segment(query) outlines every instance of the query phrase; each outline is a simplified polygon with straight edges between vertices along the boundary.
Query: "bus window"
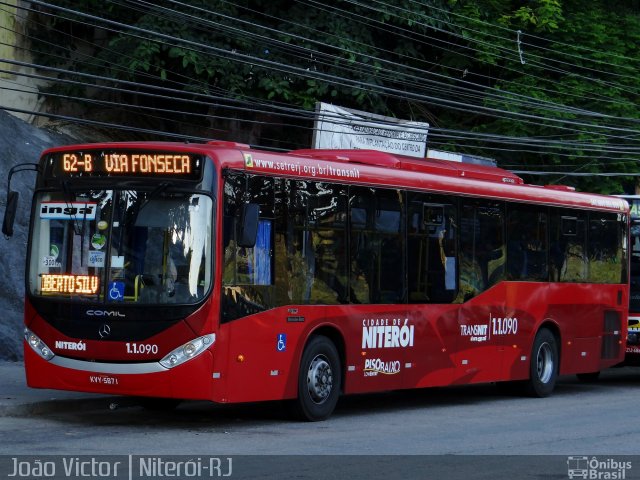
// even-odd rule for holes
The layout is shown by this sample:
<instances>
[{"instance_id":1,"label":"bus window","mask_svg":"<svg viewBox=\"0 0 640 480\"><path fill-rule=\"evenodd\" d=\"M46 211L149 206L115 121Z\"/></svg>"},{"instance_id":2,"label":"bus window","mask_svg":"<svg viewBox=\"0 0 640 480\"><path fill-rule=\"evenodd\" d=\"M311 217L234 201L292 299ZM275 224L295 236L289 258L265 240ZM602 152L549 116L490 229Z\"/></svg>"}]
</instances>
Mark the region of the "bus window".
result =
<instances>
[{"instance_id":1,"label":"bus window","mask_svg":"<svg viewBox=\"0 0 640 480\"><path fill-rule=\"evenodd\" d=\"M463 302L482 292L505 278L505 247L503 231L504 217L502 204L496 202L464 201L461 208L460 225L460 284L457 302Z\"/></svg>"},{"instance_id":2,"label":"bus window","mask_svg":"<svg viewBox=\"0 0 640 480\"><path fill-rule=\"evenodd\" d=\"M274 250L274 179L260 176L230 175L226 180L224 190L224 257L222 313L224 322L272 308L276 305L274 295L274 264L273 260ZM243 203L257 203L260 207L260 215L256 243L253 247L240 247L236 241L240 218L239 213Z\"/></svg>"},{"instance_id":3,"label":"bus window","mask_svg":"<svg viewBox=\"0 0 640 480\"><path fill-rule=\"evenodd\" d=\"M618 218L619 214L591 212L589 216L589 249L588 253L589 269L589 281L596 283L624 283L623 262L619 260L626 257L624 246L625 237L621 222Z\"/></svg>"},{"instance_id":4,"label":"bus window","mask_svg":"<svg viewBox=\"0 0 640 480\"><path fill-rule=\"evenodd\" d=\"M247 178L243 176L229 177L225 186L225 231L224 235L225 251L224 283L230 285L271 285L273 281L272 251L273 247L274 188L273 179L254 176ZM237 246L236 241L239 225L239 214L242 203L257 203L260 207L260 217L255 247L250 248Z\"/></svg>"},{"instance_id":5,"label":"bus window","mask_svg":"<svg viewBox=\"0 0 640 480\"><path fill-rule=\"evenodd\" d=\"M546 281L548 277L548 222L546 208L535 207L513 204L508 206L507 231L507 278L511 280L536 281Z\"/></svg>"},{"instance_id":6,"label":"bus window","mask_svg":"<svg viewBox=\"0 0 640 480\"><path fill-rule=\"evenodd\" d=\"M348 302L348 291L346 249L346 187L317 182L307 181L281 180L276 193L276 292L278 305L297 304L335 304Z\"/></svg>"},{"instance_id":7,"label":"bus window","mask_svg":"<svg viewBox=\"0 0 640 480\"><path fill-rule=\"evenodd\" d=\"M40 214L34 223L34 234L38 241L34 248L30 270L30 285L32 294L50 296L65 296L84 301L100 301L131 303L195 303L202 299L211 286L212 270L208 253L211 245L212 213L213 202L207 196L188 193L164 193L154 195L148 191L129 190L125 191L93 190L62 195L40 194L35 198ZM70 208L87 210L80 215L72 214ZM66 288L59 288L63 281Z\"/></svg>"},{"instance_id":8,"label":"bus window","mask_svg":"<svg viewBox=\"0 0 640 480\"><path fill-rule=\"evenodd\" d=\"M550 236L550 252L552 281L569 282L582 282L587 281L587 274L588 266L586 253L586 214L575 211L567 211L559 209L551 209Z\"/></svg>"},{"instance_id":9,"label":"bus window","mask_svg":"<svg viewBox=\"0 0 640 480\"><path fill-rule=\"evenodd\" d=\"M403 195L400 191L356 187L350 189L350 282L352 303L404 303L404 248Z\"/></svg>"},{"instance_id":10,"label":"bus window","mask_svg":"<svg viewBox=\"0 0 640 480\"><path fill-rule=\"evenodd\" d=\"M212 274L208 252L211 246L212 204L210 197L185 193L122 191L117 196L111 232L111 249L108 275L110 290L107 300L117 302L121 300L115 292L119 282L124 286L125 301L130 294L139 303L193 303L202 298L210 287Z\"/></svg>"},{"instance_id":11,"label":"bus window","mask_svg":"<svg viewBox=\"0 0 640 480\"><path fill-rule=\"evenodd\" d=\"M302 260L299 264L308 266L309 275L305 283L310 304L325 304L348 303L349 297L347 270L346 202L346 187L322 183L309 184L311 194L308 198L302 219L304 223L302 230L295 226L298 231L298 243L299 253Z\"/></svg>"},{"instance_id":12,"label":"bus window","mask_svg":"<svg viewBox=\"0 0 640 480\"><path fill-rule=\"evenodd\" d=\"M310 286L311 282L306 281L310 276L312 266L309 261L304 261L306 249L302 247L297 237L304 237L295 233L303 230L304 209L295 200L298 194L305 198L307 194L307 182L298 182L286 179L280 179L276 181L275 200L275 274L276 302L278 306L290 304L299 304L308 303Z\"/></svg>"},{"instance_id":13,"label":"bus window","mask_svg":"<svg viewBox=\"0 0 640 480\"><path fill-rule=\"evenodd\" d=\"M97 301L104 293L104 279L102 274L106 265L108 241L108 221L111 217L113 196L113 191L98 190L90 192L40 193L35 197L37 215L34 219L33 244L32 248L28 282L32 294L46 296L61 296L83 301ZM75 288L78 284L83 288Z\"/></svg>"},{"instance_id":14,"label":"bus window","mask_svg":"<svg viewBox=\"0 0 640 480\"><path fill-rule=\"evenodd\" d=\"M455 297L457 289L457 249L456 245L457 231L455 199L443 196L409 192L408 197L408 241L407 246L409 303L451 303Z\"/></svg>"}]
</instances>

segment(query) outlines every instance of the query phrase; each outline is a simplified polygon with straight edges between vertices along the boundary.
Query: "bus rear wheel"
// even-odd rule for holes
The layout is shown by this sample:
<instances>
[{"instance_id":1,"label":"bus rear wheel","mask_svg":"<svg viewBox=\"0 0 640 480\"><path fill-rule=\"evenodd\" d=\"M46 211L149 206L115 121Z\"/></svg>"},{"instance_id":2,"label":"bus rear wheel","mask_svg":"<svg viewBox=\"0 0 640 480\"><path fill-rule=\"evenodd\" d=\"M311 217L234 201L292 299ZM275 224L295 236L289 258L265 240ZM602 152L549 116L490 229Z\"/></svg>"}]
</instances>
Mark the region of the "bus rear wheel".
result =
<instances>
[{"instance_id":1,"label":"bus rear wheel","mask_svg":"<svg viewBox=\"0 0 640 480\"><path fill-rule=\"evenodd\" d=\"M339 354L333 342L324 336L316 336L311 339L303 352L298 379L298 397L295 405L297 416L303 420L312 421L321 421L329 417L335 408L340 392L342 374Z\"/></svg>"},{"instance_id":2,"label":"bus rear wheel","mask_svg":"<svg viewBox=\"0 0 640 480\"><path fill-rule=\"evenodd\" d=\"M528 395L536 397L545 397L550 395L554 389L558 374L559 364L559 358L557 341L555 336L550 330L543 328L537 334L535 338L530 361L530 377L525 386L525 391Z\"/></svg>"}]
</instances>

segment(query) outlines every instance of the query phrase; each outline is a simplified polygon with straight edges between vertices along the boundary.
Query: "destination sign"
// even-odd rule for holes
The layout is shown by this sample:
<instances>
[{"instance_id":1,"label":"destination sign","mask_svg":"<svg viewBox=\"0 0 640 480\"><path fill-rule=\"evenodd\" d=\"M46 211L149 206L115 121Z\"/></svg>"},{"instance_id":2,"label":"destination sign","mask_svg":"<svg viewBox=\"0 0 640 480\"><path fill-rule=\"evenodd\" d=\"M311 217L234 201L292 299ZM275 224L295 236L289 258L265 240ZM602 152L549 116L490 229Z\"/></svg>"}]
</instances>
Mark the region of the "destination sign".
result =
<instances>
[{"instance_id":1,"label":"destination sign","mask_svg":"<svg viewBox=\"0 0 640 480\"><path fill-rule=\"evenodd\" d=\"M41 277L41 293L79 294L97 294L99 286L99 280L98 276L84 275L58 274L43 274Z\"/></svg>"},{"instance_id":2,"label":"destination sign","mask_svg":"<svg viewBox=\"0 0 640 480\"><path fill-rule=\"evenodd\" d=\"M104 151L76 151L56 153L52 155L53 175L58 176L130 176L167 177L191 179L199 179L202 167L202 156L181 152L160 152L140 151L136 150L112 152Z\"/></svg>"}]
</instances>

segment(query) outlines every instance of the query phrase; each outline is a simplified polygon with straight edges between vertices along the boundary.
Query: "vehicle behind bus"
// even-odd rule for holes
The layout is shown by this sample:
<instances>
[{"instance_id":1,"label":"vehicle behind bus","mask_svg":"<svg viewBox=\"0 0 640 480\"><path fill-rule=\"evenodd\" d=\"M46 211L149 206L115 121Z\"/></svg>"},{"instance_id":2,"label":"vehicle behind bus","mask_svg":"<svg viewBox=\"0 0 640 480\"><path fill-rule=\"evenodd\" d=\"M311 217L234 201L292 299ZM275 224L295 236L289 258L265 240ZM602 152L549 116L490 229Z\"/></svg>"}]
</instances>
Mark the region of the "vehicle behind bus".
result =
<instances>
[{"instance_id":1,"label":"vehicle behind bus","mask_svg":"<svg viewBox=\"0 0 640 480\"><path fill-rule=\"evenodd\" d=\"M625 360L625 364L638 366L640 363L640 195L619 195L629 203L630 209L630 283L629 297L630 299L629 308L628 334Z\"/></svg>"}]
</instances>

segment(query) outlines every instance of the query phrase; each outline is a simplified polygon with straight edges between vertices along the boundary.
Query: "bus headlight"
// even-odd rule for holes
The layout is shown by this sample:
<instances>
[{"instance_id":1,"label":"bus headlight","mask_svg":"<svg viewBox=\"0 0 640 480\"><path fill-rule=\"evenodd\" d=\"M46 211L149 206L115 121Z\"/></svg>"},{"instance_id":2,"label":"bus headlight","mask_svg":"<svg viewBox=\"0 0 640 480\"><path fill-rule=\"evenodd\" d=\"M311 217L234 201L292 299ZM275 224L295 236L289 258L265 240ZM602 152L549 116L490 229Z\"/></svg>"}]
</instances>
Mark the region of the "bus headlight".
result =
<instances>
[{"instance_id":1,"label":"bus headlight","mask_svg":"<svg viewBox=\"0 0 640 480\"><path fill-rule=\"evenodd\" d=\"M164 357L159 363L166 368L170 369L183 363L199 355L215 342L215 334L210 334L192 340L181 346L175 349Z\"/></svg>"},{"instance_id":2,"label":"bus headlight","mask_svg":"<svg viewBox=\"0 0 640 480\"><path fill-rule=\"evenodd\" d=\"M51 350L39 337L29 330L30 329L24 328L24 336L26 341L31 348L42 358L48 361L52 359L55 355Z\"/></svg>"}]
</instances>

